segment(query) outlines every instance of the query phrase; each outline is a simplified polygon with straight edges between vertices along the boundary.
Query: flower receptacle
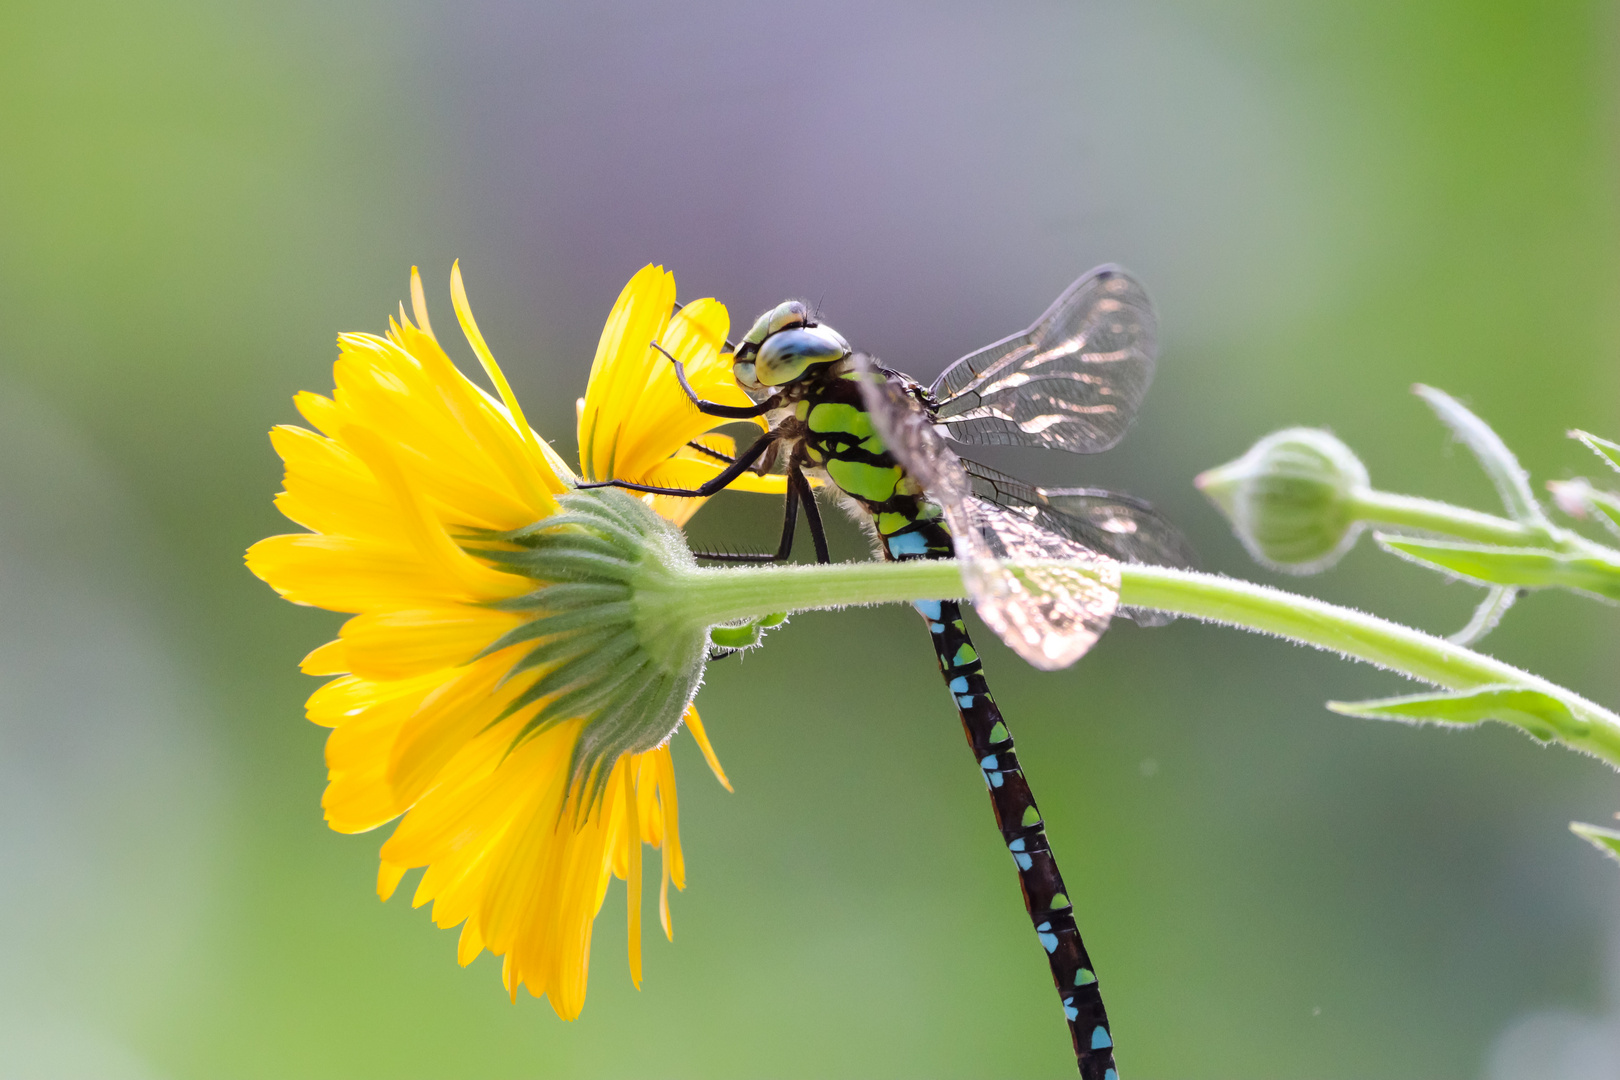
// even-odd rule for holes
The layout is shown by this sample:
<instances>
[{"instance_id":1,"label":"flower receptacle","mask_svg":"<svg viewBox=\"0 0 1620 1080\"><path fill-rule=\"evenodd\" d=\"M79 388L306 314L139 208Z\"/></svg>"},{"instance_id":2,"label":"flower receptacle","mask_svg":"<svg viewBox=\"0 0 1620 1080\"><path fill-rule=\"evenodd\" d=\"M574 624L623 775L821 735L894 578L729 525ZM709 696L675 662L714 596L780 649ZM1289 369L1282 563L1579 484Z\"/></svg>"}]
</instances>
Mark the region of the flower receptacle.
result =
<instances>
[{"instance_id":1,"label":"flower receptacle","mask_svg":"<svg viewBox=\"0 0 1620 1080\"><path fill-rule=\"evenodd\" d=\"M623 754L644 752L665 743L679 727L702 679L709 642L707 625L672 616L682 605L669 603L696 566L680 532L637 499L616 491L591 489L558 497L561 513L512 532L471 536L463 543L468 551L539 583L531 593L497 604L504 610L525 614L529 619L486 648L486 654L526 642L536 642L512 671L536 669L542 673L508 708L508 714L539 705L514 741L514 746L553 723L569 717L585 717L576 750L575 779L593 780Z\"/></svg>"}]
</instances>

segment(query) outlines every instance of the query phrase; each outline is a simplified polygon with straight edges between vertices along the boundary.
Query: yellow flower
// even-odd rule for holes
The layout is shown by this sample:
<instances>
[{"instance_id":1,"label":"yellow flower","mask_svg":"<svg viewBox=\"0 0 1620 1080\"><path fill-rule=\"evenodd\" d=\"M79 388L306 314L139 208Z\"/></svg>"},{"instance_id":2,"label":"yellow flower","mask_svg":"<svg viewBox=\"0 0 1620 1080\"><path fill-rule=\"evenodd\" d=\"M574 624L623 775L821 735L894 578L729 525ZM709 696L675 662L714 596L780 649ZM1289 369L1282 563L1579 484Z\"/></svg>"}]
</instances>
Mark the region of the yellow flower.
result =
<instances>
[{"instance_id":1,"label":"yellow flower","mask_svg":"<svg viewBox=\"0 0 1620 1080\"><path fill-rule=\"evenodd\" d=\"M648 265L634 275L619 296L600 339L585 397L578 402L581 475L587 480L619 479L660 487L695 488L720 473L726 463L689 446L693 441L730 457L736 447L731 437L712 433L714 428L739 421L715 420L694 408L679 385L670 360L651 345L654 341L682 363L690 386L700 398L723 404L745 406L753 404L734 379L730 354L722 352L730 324L725 306L710 298L695 300L673 312L676 295L674 276L661 267ZM704 500L650 495L647 501L665 517L684 526ZM785 475L762 476L749 472L729 485L727 489L785 495Z\"/></svg>"},{"instance_id":2,"label":"yellow flower","mask_svg":"<svg viewBox=\"0 0 1620 1080\"><path fill-rule=\"evenodd\" d=\"M626 681L590 676L636 645L632 624L604 644L594 608L561 632L579 580L547 569L566 562L566 548L670 530L623 495L569 494L576 477L532 430L472 318L458 268L452 271L452 296L461 327L499 396L487 394L458 371L433 336L418 275L412 271L413 322L402 309L386 336L343 334L331 398L301 392L294 401L313 430L283 425L270 434L287 470L277 508L309 532L269 537L248 550L247 566L289 600L351 614L336 638L305 657L303 671L332 678L308 700L308 718L328 727L325 817L334 830L359 833L401 819L380 852L379 893L386 900L411 868L425 868L414 894L441 927L461 925L459 959L464 966L485 949L504 957L503 980L513 998L521 984L572 1020L584 1004L592 925L613 875L626 881L631 975L639 987L643 843L661 851L660 919L669 935L668 886L685 887L670 736L683 718L721 782L726 783L689 700L701 671L702 649L689 647L671 675L649 659ZM581 459L639 471L624 476L687 476L708 463L665 460L708 428L685 414L672 418L668 393L648 393L648 379L675 377L635 367L638 341L660 340L700 372L705 393L726 394L716 383L727 318L720 304L699 302L671 321L672 280L650 267L631 282L608 324L586 396L598 432ZM626 727L625 717L659 710L662 728Z\"/></svg>"}]
</instances>

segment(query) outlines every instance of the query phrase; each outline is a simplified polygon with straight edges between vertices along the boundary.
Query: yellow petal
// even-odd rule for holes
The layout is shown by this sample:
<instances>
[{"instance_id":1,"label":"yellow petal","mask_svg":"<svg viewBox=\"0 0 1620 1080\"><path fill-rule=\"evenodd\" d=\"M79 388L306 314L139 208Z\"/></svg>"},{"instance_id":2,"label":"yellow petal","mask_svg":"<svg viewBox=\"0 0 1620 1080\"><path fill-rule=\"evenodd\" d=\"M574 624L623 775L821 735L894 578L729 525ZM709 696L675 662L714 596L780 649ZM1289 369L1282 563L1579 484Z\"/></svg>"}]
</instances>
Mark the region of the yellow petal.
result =
<instances>
[{"instance_id":1,"label":"yellow petal","mask_svg":"<svg viewBox=\"0 0 1620 1080\"><path fill-rule=\"evenodd\" d=\"M685 720L706 761L717 779L729 793L734 790L717 758L696 709L689 705Z\"/></svg>"}]
</instances>

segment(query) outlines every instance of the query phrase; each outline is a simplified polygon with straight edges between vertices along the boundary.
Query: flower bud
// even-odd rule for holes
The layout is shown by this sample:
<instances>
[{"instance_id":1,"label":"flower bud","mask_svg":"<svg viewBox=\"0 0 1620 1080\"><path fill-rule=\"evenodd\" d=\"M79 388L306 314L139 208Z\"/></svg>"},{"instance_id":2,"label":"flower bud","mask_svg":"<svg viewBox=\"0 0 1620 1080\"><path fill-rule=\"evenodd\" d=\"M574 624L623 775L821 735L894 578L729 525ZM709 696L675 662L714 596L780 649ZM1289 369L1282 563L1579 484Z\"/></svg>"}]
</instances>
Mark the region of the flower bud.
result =
<instances>
[{"instance_id":1,"label":"flower bud","mask_svg":"<svg viewBox=\"0 0 1620 1080\"><path fill-rule=\"evenodd\" d=\"M1343 442L1325 430L1292 427L1264 437L1239 459L1201 474L1194 483L1229 518L1236 534L1257 562L1277 570L1298 574L1314 573L1333 565L1354 543L1364 524L1357 517L1356 496L1369 485L1367 469Z\"/></svg>"}]
</instances>

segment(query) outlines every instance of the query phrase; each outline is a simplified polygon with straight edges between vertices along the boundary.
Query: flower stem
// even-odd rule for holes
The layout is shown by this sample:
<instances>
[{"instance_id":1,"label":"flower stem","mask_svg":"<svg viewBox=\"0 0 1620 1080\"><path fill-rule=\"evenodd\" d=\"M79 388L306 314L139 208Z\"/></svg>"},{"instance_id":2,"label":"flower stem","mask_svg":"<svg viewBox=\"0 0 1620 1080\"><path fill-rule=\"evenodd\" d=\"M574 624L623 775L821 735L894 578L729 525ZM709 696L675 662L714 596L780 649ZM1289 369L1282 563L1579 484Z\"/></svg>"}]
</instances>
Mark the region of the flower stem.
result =
<instances>
[{"instance_id":1,"label":"flower stem","mask_svg":"<svg viewBox=\"0 0 1620 1080\"><path fill-rule=\"evenodd\" d=\"M1351 495L1354 517L1371 523L1411 528L1481 543L1510 547L1549 547L1560 552L1596 555L1620 561L1620 553L1589 540L1572 531L1554 526L1539 527L1435 500L1363 488Z\"/></svg>"},{"instance_id":2,"label":"flower stem","mask_svg":"<svg viewBox=\"0 0 1620 1080\"><path fill-rule=\"evenodd\" d=\"M1509 685L1551 694L1569 706L1569 719L1554 727L1557 740L1620 767L1620 716L1528 672L1437 637L1367 614L1266 586L1206 573L1124 563L1121 567L1121 604L1164 611L1260 633L1272 634L1384 668L1452 691ZM677 574L668 588L642 599L681 621L711 625L787 611L964 597L966 593L957 563L943 559L738 569L698 569Z\"/></svg>"}]
</instances>

